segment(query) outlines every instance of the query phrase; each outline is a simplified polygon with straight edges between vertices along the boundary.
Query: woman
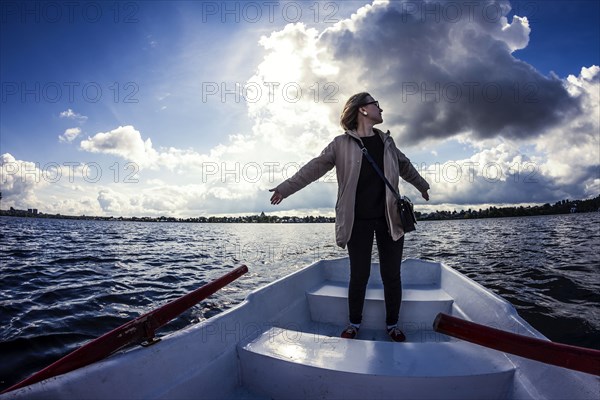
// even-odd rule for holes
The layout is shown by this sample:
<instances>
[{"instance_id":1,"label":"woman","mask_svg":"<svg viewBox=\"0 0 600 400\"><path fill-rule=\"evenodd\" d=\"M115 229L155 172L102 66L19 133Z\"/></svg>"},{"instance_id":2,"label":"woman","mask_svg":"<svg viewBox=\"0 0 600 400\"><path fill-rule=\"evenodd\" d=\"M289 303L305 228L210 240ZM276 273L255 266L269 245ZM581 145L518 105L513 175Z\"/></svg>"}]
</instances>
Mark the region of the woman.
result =
<instances>
[{"instance_id":1,"label":"woman","mask_svg":"<svg viewBox=\"0 0 600 400\"><path fill-rule=\"evenodd\" d=\"M402 342L406 337L397 325L401 301L401 281L400 270L404 240L404 233L400 225L400 218L396 204L396 199L372 166L363 156L358 141L364 145L393 187L398 187L399 176L416 187L425 200L429 200L429 185L419 174L407 158L395 145L390 133L375 129L374 125L382 123L382 109L369 93L363 92L351 96L345 105L340 122L346 133L334 138L318 157L311 160L294 175L270 191L274 192L270 200L272 205L277 205L285 198L298 191L336 167L338 186L335 227L337 244L343 248L347 246L350 262L350 279L348 295L349 309L349 326L341 333L343 338L355 338L359 331L367 285L370 273L373 240L375 234L380 260L380 271L384 287L387 332L393 341Z\"/></svg>"}]
</instances>

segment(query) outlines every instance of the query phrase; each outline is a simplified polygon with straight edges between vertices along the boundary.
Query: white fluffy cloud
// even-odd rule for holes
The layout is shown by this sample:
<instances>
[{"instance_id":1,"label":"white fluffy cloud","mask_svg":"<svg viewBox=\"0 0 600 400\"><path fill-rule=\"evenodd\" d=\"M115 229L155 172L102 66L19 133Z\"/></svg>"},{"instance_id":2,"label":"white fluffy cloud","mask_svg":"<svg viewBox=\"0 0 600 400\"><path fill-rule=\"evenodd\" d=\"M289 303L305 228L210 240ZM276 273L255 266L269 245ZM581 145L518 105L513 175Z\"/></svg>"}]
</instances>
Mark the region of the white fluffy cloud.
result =
<instances>
[{"instance_id":1,"label":"white fluffy cloud","mask_svg":"<svg viewBox=\"0 0 600 400\"><path fill-rule=\"evenodd\" d=\"M494 146L481 151L466 159L454 160L428 166L420 172L431 184L436 203L449 203L457 205L468 206L474 203L500 204L545 202L556 195L552 183L540 168L539 161L535 158L522 153L514 143L506 142L500 142ZM405 185L406 190L418 193ZM477 202L472 201L477 198Z\"/></svg>"},{"instance_id":2,"label":"white fluffy cloud","mask_svg":"<svg viewBox=\"0 0 600 400\"><path fill-rule=\"evenodd\" d=\"M507 18L503 16L501 19L501 34L497 36L507 44L512 52L516 50L523 49L529 44L529 35L531 31L528 19L525 17L514 16L512 21L509 25Z\"/></svg>"},{"instance_id":3,"label":"white fluffy cloud","mask_svg":"<svg viewBox=\"0 0 600 400\"><path fill-rule=\"evenodd\" d=\"M39 167L37 163L17 159L9 153L5 153L0 156L0 188L2 195L3 208L13 207L18 208L35 208L41 206L41 202L36 195L37 190L44 186L47 182L44 173Z\"/></svg>"},{"instance_id":4,"label":"white fluffy cloud","mask_svg":"<svg viewBox=\"0 0 600 400\"><path fill-rule=\"evenodd\" d=\"M158 155L157 151L153 148L151 139L142 140L140 132L130 125L125 126L121 126L109 132L101 132L87 139L82 141L80 145L82 149L94 153L103 153L115 155L134 162L143 167L150 166L156 162Z\"/></svg>"},{"instance_id":5,"label":"white fluffy cloud","mask_svg":"<svg viewBox=\"0 0 600 400\"><path fill-rule=\"evenodd\" d=\"M571 193L582 194L586 196L597 196L600 190L600 67L594 66L588 68L583 67L578 77L571 75L565 81L566 88L573 97L580 100L582 111L580 115L550 129L534 143L537 150L547 155L546 159L540 166L542 172L556 183Z\"/></svg>"},{"instance_id":6,"label":"white fluffy cloud","mask_svg":"<svg viewBox=\"0 0 600 400\"><path fill-rule=\"evenodd\" d=\"M69 143L76 139L81 133L81 129L77 127L73 128L67 128L63 134L59 136L59 141Z\"/></svg>"}]
</instances>

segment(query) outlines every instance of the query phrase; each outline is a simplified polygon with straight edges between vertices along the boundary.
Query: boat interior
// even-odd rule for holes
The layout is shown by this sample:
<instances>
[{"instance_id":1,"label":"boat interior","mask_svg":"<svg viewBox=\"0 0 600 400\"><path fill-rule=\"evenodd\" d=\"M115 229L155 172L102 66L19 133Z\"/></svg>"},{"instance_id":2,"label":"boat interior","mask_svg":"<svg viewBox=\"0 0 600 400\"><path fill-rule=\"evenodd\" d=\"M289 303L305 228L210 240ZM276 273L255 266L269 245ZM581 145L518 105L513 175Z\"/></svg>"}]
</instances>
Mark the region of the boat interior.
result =
<instances>
[{"instance_id":1,"label":"boat interior","mask_svg":"<svg viewBox=\"0 0 600 400\"><path fill-rule=\"evenodd\" d=\"M158 344L145 348L136 348L116 354L100 362L14 392L16 399L30 387L39 387L26 398L212 398L265 399L310 398L349 399L483 399L592 398L600 383L591 375L574 372L497 351L453 338L434 331L432 322L440 312L521 334L546 339L520 318L511 304L470 279L441 263L409 259L402 263L403 292L399 323L408 340L401 343L392 342L386 333L383 291L378 264L373 264L363 312L363 321L356 339L342 339L339 335L347 323L347 288L349 276L348 258L333 260L323 260L252 292L243 303L201 323L166 336Z\"/></svg>"}]
</instances>

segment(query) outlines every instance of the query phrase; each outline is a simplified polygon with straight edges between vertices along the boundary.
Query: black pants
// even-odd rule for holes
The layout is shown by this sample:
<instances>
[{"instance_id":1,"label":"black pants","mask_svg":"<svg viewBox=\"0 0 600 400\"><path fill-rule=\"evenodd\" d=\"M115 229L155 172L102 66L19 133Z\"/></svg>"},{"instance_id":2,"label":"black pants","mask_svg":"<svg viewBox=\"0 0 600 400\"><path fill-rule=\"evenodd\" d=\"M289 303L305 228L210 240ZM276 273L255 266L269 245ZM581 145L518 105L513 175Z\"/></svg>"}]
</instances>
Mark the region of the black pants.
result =
<instances>
[{"instance_id":1,"label":"black pants","mask_svg":"<svg viewBox=\"0 0 600 400\"><path fill-rule=\"evenodd\" d=\"M362 314L368 280L370 275L373 240L375 235L379 254L381 278L383 282L386 311L386 325L392 325L397 324L402 296L401 287L401 278L400 269L403 251L404 237L394 242L389 234L385 218L369 220L355 220L350 240L347 244L351 271L348 296L349 304L349 321L354 324L361 324Z\"/></svg>"}]
</instances>

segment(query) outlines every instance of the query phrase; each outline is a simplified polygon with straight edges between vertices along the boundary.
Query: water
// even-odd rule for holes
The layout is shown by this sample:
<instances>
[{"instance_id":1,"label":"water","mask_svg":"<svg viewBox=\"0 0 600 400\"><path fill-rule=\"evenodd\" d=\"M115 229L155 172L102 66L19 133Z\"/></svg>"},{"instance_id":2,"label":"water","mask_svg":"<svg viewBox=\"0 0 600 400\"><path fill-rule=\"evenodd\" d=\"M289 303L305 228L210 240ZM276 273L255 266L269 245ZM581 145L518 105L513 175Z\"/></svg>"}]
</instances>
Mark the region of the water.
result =
<instances>
[{"instance_id":1,"label":"water","mask_svg":"<svg viewBox=\"0 0 600 400\"><path fill-rule=\"evenodd\" d=\"M163 334L213 316L239 303L252 290L318 260L346 256L346 251L335 246L333 224L204 224L26 219L0 217L0 389L5 388L47 365L86 342L137 316L184 294L244 263L250 268L250 272L208 299L191 309L158 332ZM417 231L410 234L405 245L405 257L443 261L512 302L522 317L553 341L600 349L600 212L560 216L420 222Z\"/></svg>"}]
</instances>

